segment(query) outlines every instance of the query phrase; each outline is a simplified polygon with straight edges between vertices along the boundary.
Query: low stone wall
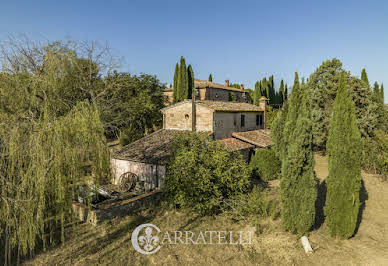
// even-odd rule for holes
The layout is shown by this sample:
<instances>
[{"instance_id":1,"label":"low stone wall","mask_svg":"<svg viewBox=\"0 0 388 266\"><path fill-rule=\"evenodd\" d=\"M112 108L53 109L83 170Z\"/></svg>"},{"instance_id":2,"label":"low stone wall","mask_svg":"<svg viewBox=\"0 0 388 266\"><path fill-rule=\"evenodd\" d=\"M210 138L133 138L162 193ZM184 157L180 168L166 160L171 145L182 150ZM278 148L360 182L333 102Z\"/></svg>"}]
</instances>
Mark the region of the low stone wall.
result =
<instances>
[{"instance_id":1,"label":"low stone wall","mask_svg":"<svg viewBox=\"0 0 388 266\"><path fill-rule=\"evenodd\" d=\"M151 192L147 193L125 200L119 200L114 202L106 203L103 202L96 205L96 207L89 210L88 206L77 202L73 202L72 206L74 215L81 221L88 222L94 225L98 224L102 221L111 219L115 217L125 216L130 214L136 210L144 209L145 208L156 204L160 201L161 195L161 191L158 189Z\"/></svg>"}]
</instances>

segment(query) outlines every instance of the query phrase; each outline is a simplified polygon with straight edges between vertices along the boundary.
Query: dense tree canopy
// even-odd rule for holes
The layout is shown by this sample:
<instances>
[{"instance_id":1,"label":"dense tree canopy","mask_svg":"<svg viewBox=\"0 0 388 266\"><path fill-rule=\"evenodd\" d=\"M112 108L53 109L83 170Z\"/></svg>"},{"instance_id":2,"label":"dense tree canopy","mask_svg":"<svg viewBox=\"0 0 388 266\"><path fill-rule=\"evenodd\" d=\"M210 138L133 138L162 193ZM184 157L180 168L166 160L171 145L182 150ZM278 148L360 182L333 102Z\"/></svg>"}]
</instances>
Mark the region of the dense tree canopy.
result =
<instances>
[{"instance_id":1,"label":"dense tree canopy","mask_svg":"<svg viewBox=\"0 0 388 266\"><path fill-rule=\"evenodd\" d=\"M334 100L337 94L339 81L341 73L345 73L345 78L355 106L357 124L363 137L368 137L372 135L377 123L376 104L372 98L372 93L365 80L366 71L364 77L364 81L350 75L350 73L342 69L342 63L337 58L323 62L310 77L307 83L309 103L309 107L311 111L311 117L313 124L314 147L318 150L325 150L328 133L329 129L331 113L332 113Z\"/></svg>"}]
</instances>

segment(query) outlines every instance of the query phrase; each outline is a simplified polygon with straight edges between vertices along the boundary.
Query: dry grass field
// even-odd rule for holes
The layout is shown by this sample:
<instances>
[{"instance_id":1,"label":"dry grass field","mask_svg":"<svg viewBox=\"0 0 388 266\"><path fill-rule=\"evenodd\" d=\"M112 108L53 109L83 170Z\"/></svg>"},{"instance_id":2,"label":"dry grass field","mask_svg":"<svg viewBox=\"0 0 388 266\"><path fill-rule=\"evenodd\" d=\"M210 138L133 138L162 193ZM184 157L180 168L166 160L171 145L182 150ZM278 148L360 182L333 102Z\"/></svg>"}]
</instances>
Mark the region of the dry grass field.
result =
<instances>
[{"instance_id":1,"label":"dry grass field","mask_svg":"<svg viewBox=\"0 0 388 266\"><path fill-rule=\"evenodd\" d=\"M142 212L137 216L131 216L110 221L94 227L87 224L79 224L73 227L69 226L66 241L64 247L57 247L37 255L34 259L25 262L26 265L267 265L271 264L276 265L388 265L388 182L382 182L378 176L363 173L363 178L365 189L365 208L363 209L361 222L356 235L348 240L337 240L330 237L327 229L324 224L309 234L309 239L315 252L311 254L305 254L298 238L282 230L280 219L273 220L267 219L263 220L254 227L246 222L233 222L224 216L210 217L199 217L192 213L185 211L168 210L163 208L157 208ZM143 255L135 251L131 244L131 233L136 226L143 223L153 223L163 230L190 230L194 232L209 230L241 231L254 230L252 245L165 245L154 255ZM316 172L322 183L327 174L327 163L326 158L316 155ZM274 181L271 185L274 193L279 182ZM321 192L325 190L321 186Z\"/></svg>"}]
</instances>

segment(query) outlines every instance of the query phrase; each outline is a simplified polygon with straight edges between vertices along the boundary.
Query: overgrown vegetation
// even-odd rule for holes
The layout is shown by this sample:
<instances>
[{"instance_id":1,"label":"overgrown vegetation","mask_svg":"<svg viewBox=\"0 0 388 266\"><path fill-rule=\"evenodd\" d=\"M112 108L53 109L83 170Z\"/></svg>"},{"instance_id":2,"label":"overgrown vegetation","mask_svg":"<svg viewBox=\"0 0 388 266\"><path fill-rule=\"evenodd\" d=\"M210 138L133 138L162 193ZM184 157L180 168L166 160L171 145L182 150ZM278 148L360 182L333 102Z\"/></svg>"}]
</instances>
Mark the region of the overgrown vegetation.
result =
<instances>
[{"instance_id":1,"label":"overgrown vegetation","mask_svg":"<svg viewBox=\"0 0 388 266\"><path fill-rule=\"evenodd\" d=\"M251 223L256 221L261 218L270 217L274 219L278 216L280 211L279 206L277 199L268 200L267 191L257 184L249 193L242 193L235 195L228 199L224 201L223 211L226 215L234 220L243 220Z\"/></svg>"},{"instance_id":2,"label":"overgrown vegetation","mask_svg":"<svg viewBox=\"0 0 388 266\"><path fill-rule=\"evenodd\" d=\"M93 59L91 51L88 58L79 57L72 47L77 47L72 43L65 44L55 43L41 46L28 42L22 44L12 39L8 50L3 48L3 71L0 76L0 231L1 261L6 264L12 263L12 255L22 256L34 250L38 239L42 241L44 247L53 240L53 231L60 227L64 241L64 223L71 218L71 202L80 193L79 188L91 182L98 184L109 176L109 154L107 150L104 129L95 100L96 95L91 87L97 75L93 74L99 63ZM81 47L88 49L87 45Z\"/></svg>"},{"instance_id":3,"label":"overgrown vegetation","mask_svg":"<svg viewBox=\"0 0 388 266\"><path fill-rule=\"evenodd\" d=\"M381 130L376 130L374 138L364 139L362 141L362 167L368 171L379 174L384 178L382 179L388 180L388 133Z\"/></svg>"},{"instance_id":4,"label":"overgrown vegetation","mask_svg":"<svg viewBox=\"0 0 388 266\"><path fill-rule=\"evenodd\" d=\"M272 149L259 149L251 159L250 165L255 176L260 177L264 181L268 181L280 178L281 164L279 159L275 153Z\"/></svg>"},{"instance_id":5,"label":"overgrown vegetation","mask_svg":"<svg viewBox=\"0 0 388 266\"><path fill-rule=\"evenodd\" d=\"M238 153L231 153L226 150L221 143L212 140L205 134L199 134L191 132L177 135L174 139L171 158L167 169L165 181L165 193L167 198L171 203L184 207L192 207L201 214L214 214L219 210L223 200L240 193L246 192L248 188L250 175L249 167Z\"/></svg>"},{"instance_id":6,"label":"overgrown vegetation","mask_svg":"<svg viewBox=\"0 0 388 266\"><path fill-rule=\"evenodd\" d=\"M330 129L327 145L329 168L329 175L326 181L327 189L326 204L324 209L326 218L326 222L333 236L338 236L342 238L348 238L352 236L355 230L360 206L360 201L359 197L361 186L361 167L360 163L361 155L361 136L357 126L354 105L348 92L345 79L345 75L341 74L339 89L334 105L333 115L331 120Z\"/></svg>"}]
</instances>

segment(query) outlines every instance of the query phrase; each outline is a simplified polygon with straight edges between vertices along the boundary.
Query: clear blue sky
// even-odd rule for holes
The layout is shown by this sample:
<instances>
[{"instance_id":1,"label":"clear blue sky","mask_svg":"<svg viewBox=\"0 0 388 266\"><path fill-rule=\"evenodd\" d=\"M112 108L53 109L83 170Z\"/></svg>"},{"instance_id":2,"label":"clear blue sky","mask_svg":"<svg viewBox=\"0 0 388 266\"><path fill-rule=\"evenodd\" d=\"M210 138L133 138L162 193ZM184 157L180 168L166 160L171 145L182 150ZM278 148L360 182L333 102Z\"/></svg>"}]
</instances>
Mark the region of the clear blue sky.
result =
<instances>
[{"instance_id":1,"label":"clear blue sky","mask_svg":"<svg viewBox=\"0 0 388 266\"><path fill-rule=\"evenodd\" d=\"M255 81L271 74L275 75L275 80L284 79L288 84L292 83L294 72L298 71L300 76L308 77L325 59L336 57L342 61L346 69L359 77L362 68L366 68L371 83L376 81L385 83L385 101L388 102L388 1L265 1L170 1L166 0L152 1L52 1L20 1L15 0L1 3L0 24L0 38L10 34L26 34L31 38L45 38L51 40L70 38L78 40L92 40L107 41L114 50L116 55L125 57L121 70L136 73L144 72L157 75L162 82L171 83L175 64L182 54L192 65L197 78L206 79L211 72L215 81L223 83L226 78L237 83L243 82L246 87L252 87Z\"/></svg>"}]
</instances>

